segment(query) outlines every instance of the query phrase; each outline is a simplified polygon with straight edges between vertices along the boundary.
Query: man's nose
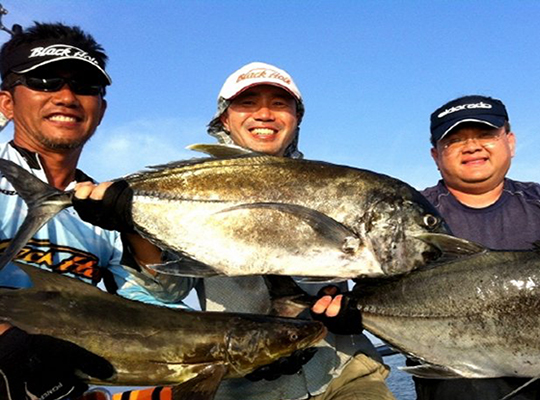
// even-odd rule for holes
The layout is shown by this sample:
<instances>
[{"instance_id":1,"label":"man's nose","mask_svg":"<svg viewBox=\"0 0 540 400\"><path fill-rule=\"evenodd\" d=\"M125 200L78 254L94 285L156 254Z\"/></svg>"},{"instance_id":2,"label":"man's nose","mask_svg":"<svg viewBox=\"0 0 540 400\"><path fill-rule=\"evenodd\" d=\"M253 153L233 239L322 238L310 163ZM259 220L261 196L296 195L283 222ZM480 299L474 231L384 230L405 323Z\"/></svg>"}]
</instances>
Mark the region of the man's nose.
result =
<instances>
[{"instance_id":1,"label":"man's nose","mask_svg":"<svg viewBox=\"0 0 540 400\"><path fill-rule=\"evenodd\" d=\"M464 140L463 149L466 150L474 150L483 147L477 137L471 137Z\"/></svg>"},{"instance_id":2,"label":"man's nose","mask_svg":"<svg viewBox=\"0 0 540 400\"><path fill-rule=\"evenodd\" d=\"M67 105L71 105L78 104L79 100L69 85L66 82L61 89L55 92L54 91L53 100L56 104Z\"/></svg>"},{"instance_id":3,"label":"man's nose","mask_svg":"<svg viewBox=\"0 0 540 400\"><path fill-rule=\"evenodd\" d=\"M266 105L261 105L254 113L254 118L260 120L273 120L274 116L272 110Z\"/></svg>"}]
</instances>

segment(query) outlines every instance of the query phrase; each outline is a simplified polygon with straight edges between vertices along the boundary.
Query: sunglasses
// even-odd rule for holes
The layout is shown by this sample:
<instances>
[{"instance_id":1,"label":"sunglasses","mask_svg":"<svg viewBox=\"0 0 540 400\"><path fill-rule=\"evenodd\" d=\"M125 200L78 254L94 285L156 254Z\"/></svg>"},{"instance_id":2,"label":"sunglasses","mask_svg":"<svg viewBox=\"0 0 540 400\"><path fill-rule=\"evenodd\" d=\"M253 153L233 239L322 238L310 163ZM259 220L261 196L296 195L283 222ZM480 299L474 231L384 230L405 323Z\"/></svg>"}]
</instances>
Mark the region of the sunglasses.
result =
<instances>
[{"instance_id":1,"label":"sunglasses","mask_svg":"<svg viewBox=\"0 0 540 400\"><path fill-rule=\"evenodd\" d=\"M67 84L73 92L78 95L86 95L95 96L104 94L104 85L91 83L86 81L82 81L77 79L57 77L51 78L41 78L23 75L13 83L11 87L21 84L32 90L46 92L54 92L58 91Z\"/></svg>"}]
</instances>

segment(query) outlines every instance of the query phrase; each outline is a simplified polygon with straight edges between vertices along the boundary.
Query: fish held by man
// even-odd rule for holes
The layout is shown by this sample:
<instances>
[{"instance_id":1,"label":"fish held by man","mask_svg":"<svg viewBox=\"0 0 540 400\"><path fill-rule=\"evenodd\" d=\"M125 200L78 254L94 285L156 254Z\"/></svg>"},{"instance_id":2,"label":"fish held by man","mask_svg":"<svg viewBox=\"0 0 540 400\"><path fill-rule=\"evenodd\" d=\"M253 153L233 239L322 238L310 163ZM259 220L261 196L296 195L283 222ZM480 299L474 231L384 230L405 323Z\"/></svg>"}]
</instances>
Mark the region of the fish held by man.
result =
<instances>
[{"instance_id":1,"label":"fish held by man","mask_svg":"<svg viewBox=\"0 0 540 400\"><path fill-rule=\"evenodd\" d=\"M364 327L402 352L420 361L421 365L403 368L408 372L421 377L446 378L539 377L540 352L540 250L520 251L493 251L462 239L433 236L426 240L439 241L455 240L462 253L461 257L415 271L394 281L388 281L379 286L357 285L353 295L358 301Z\"/></svg>"},{"instance_id":2,"label":"fish held by man","mask_svg":"<svg viewBox=\"0 0 540 400\"><path fill-rule=\"evenodd\" d=\"M131 217L136 231L159 247L180 255L180 261L155 267L159 272L185 276L205 277L217 275L237 276L242 275L276 274L340 280L362 276L386 276L404 273L423 265L440 255L439 250L419 239L418 235L447 232L446 225L432 206L412 187L396 179L369 171L321 162L251 154L235 147L215 145L199 145L193 147L210 153L216 157L172 163L128 176L124 179L132 192ZM59 210L71 206L70 195L55 190L29 176L4 160L0 160L0 170L29 205L29 215L0 264L15 255L36 230Z\"/></svg>"},{"instance_id":3,"label":"fish held by man","mask_svg":"<svg viewBox=\"0 0 540 400\"><path fill-rule=\"evenodd\" d=\"M24 264L18 264L31 278L34 286L27 289L0 289L0 321L9 323L34 334L44 334L72 342L108 360L116 370L114 377L106 381L90 381L90 383L104 385L137 386L173 385L174 400L200 398L210 400L222 379L239 378L259 367L271 363L280 358L312 346L325 336L326 330L321 323L313 321L246 314L201 312L171 309L129 300L104 292L93 286L72 278Z\"/></svg>"}]
</instances>

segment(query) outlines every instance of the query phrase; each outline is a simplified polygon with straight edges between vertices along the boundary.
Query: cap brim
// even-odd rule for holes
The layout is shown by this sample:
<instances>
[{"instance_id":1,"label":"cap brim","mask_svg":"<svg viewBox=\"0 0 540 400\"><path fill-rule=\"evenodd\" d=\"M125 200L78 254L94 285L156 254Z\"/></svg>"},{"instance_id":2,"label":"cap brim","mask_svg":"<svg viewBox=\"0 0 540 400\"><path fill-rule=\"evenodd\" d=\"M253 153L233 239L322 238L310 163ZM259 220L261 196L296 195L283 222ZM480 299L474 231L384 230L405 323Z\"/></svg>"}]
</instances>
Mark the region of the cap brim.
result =
<instances>
[{"instance_id":1,"label":"cap brim","mask_svg":"<svg viewBox=\"0 0 540 400\"><path fill-rule=\"evenodd\" d=\"M280 88L284 90L288 93L295 99L298 101L302 101L300 97L286 86L276 82L270 81L271 82L265 81L261 81L259 82L255 82L248 85L242 88L235 93L231 95L228 96L230 97L223 97L227 100L232 100L239 95L249 89L258 86L265 85L274 86Z\"/></svg>"},{"instance_id":2,"label":"cap brim","mask_svg":"<svg viewBox=\"0 0 540 400\"><path fill-rule=\"evenodd\" d=\"M63 61L75 61L82 62L93 67L100 72L105 79L108 85L112 85L112 80L108 74L98 65L88 60L86 60L80 57L73 57L68 56L64 57L59 57L47 60L44 61L38 64L32 65L31 67L27 68L22 67L22 69L13 69L13 72L20 74L24 74L50 64Z\"/></svg>"},{"instance_id":3,"label":"cap brim","mask_svg":"<svg viewBox=\"0 0 540 400\"><path fill-rule=\"evenodd\" d=\"M496 129L503 127L506 120L504 117L501 116L485 115L481 117L458 119L460 120L452 120L442 125L437 128L437 132L442 132L438 138L434 138L436 142L442 139L461 124L473 122L474 123L484 124Z\"/></svg>"}]
</instances>

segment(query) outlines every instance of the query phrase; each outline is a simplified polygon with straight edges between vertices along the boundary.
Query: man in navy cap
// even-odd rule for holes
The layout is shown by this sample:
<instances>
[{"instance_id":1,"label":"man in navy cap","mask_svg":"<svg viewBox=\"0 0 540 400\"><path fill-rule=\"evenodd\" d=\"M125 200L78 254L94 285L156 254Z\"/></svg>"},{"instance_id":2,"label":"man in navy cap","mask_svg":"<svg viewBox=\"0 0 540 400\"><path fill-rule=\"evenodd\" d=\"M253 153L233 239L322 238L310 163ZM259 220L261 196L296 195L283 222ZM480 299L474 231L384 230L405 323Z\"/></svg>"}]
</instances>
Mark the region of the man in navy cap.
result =
<instances>
[{"instance_id":1,"label":"man in navy cap","mask_svg":"<svg viewBox=\"0 0 540 400\"><path fill-rule=\"evenodd\" d=\"M511 129L506 108L500 100L489 97L475 95L462 97L446 103L431 114L431 154L443 178L436 186L425 189L422 193L437 209L444 218L455 235L481 244L492 249L532 249L534 242L540 240L540 184L531 182L519 182L506 177L516 148L516 138ZM429 399L490 400L500 399L529 380L523 379L498 378L494 379L454 379L450 380L414 379L419 400ZM513 399L536 399L540 391L538 385L534 384L519 392Z\"/></svg>"}]
</instances>

